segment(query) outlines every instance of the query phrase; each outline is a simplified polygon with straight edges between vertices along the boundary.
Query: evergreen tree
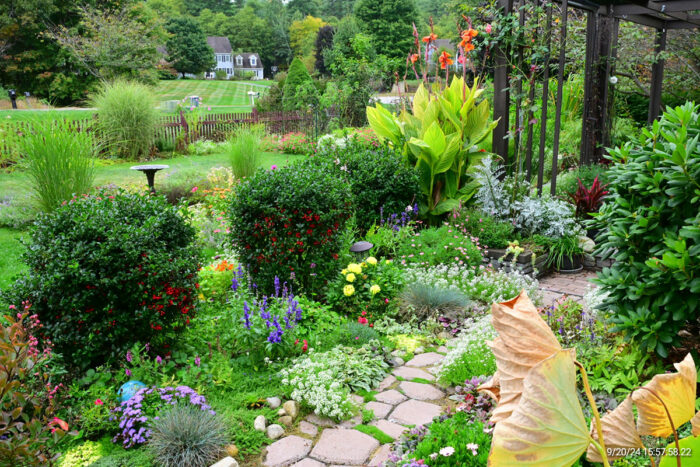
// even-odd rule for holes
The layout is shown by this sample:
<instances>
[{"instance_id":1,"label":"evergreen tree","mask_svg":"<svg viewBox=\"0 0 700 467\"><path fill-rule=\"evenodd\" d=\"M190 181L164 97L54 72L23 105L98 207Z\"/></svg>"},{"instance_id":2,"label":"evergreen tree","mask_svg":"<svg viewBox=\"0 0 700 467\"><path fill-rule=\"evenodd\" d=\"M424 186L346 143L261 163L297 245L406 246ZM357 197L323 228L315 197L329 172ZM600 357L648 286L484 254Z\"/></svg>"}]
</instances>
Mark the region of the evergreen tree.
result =
<instances>
[{"instance_id":1,"label":"evergreen tree","mask_svg":"<svg viewBox=\"0 0 700 467\"><path fill-rule=\"evenodd\" d=\"M189 73L195 74L211 70L216 64L213 49L207 44L205 35L195 20L188 17L178 17L170 20L166 25L166 29L172 36L166 43L166 47L168 55L168 59L172 64L174 69L182 74Z\"/></svg>"},{"instance_id":2,"label":"evergreen tree","mask_svg":"<svg viewBox=\"0 0 700 467\"><path fill-rule=\"evenodd\" d=\"M299 58L295 58L291 63L287 77L284 84L282 101L283 109L288 111L295 110L298 108L296 96L298 88L306 83L312 82L312 78L303 63Z\"/></svg>"},{"instance_id":3,"label":"evergreen tree","mask_svg":"<svg viewBox=\"0 0 700 467\"><path fill-rule=\"evenodd\" d=\"M358 0L356 5L355 14L361 29L373 38L373 43L377 53L382 54L390 58L405 58L413 44L412 23L418 19L415 5L413 0Z\"/></svg>"},{"instance_id":4,"label":"evergreen tree","mask_svg":"<svg viewBox=\"0 0 700 467\"><path fill-rule=\"evenodd\" d=\"M315 68L320 74L325 75L329 74L329 71L325 64L324 57L325 52L333 47L333 43L334 27L327 25L319 29L315 43Z\"/></svg>"}]
</instances>

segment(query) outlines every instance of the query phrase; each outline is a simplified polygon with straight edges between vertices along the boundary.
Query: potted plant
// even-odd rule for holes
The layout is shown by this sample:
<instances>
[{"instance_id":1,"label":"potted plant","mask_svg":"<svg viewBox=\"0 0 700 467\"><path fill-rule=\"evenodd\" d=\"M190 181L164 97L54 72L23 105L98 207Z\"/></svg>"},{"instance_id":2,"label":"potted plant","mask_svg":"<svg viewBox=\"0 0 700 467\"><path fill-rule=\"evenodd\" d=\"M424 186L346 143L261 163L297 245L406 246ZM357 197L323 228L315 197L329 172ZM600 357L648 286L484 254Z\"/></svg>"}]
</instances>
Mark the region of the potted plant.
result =
<instances>
[{"instance_id":1,"label":"potted plant","mask_svg":"<svg viewBox=\"0 0 700 467\"><path fill-rule=\"evenodd\" d=\"M582 259L584 252L579 243L578 235L569 235L555 239L551 239L548 246L548 266L553 266L558 272L565 273L574 273L579 271L583 268Z\"/></svg>"}]
</instances>

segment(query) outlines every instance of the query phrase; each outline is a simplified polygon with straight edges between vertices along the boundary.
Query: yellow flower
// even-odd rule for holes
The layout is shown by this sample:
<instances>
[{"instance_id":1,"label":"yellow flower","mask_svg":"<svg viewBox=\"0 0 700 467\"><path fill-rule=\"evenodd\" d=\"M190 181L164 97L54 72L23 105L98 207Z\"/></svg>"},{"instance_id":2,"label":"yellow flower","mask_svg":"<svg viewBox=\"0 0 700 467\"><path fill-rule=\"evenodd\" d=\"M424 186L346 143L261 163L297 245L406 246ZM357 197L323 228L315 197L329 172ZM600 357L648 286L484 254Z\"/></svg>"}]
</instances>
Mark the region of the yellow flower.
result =
<instances>
[{"instance_id":1,"label":"yellow flower","mask_svg":"<svg viewBox=\"0 0 700 467\"><path fill-rule=\"evenodd\" d=\"M350 273L346 275L346 280L349 282L354 282L356 278L355 274L351 273Z\"/></svg>"},{"instance_id":2,"label":"yellow flower","mask_svg":"<svg viewBox=\"0 0 700 467\"><path fill-rule=\"evenodd\" d=\"M376 258L371 256L366 259L366 261L368 264L375 265L377 264L377 260Z\"/></svg>"},{"instance_id":3,"label":"yellow flower","mask_svg":"<svg viewBox=\"0 0 700 467\"><path fill-rule=\"evenodd\" d=\"M358 274L362 273L362 266L356 263L350 263L347 268L348 271L353 273Z\"/></svg>"},{"instance_id":4,"label":"yellow flower","mask_svg":"<svg viewBox=\"0 0 700 467\"><path fill-rule=\"evenodd\" d=\"M346 275L348 272L347 267L345 270L344 268L341 272L342 275Z\"/></svg>"},{"instance_id":5,"label":"yellow flower","mask_svg":"<svg viewBox=\"0 0 700 467\"><path fill-rule=\"evenodd\" d=\"M388 260L387 258L386 263L387 264L391 264L391 260Z\"/></svg>"},{"instance_id":6,"label":"yellow flower","mask_svg":"<svg viewBox=\"0 0 700 467\"><path fill-rule=\"evenodd\" d=\"M375 284L370 287L370 293L371 291L372 295L375 295L381 291L381 287Z\"/></svg>"},{"instance_id":7,"label":"yellow flower","mask_svg":"<svg viewBox=\"0 0 700 467\"><path fill-rule=\"evenodd\" d=\"M355 290L353 286L351 285L346 285L343 290L344 295L349 297L350 296L354 293Z\"/></svg>"}]
</instances>

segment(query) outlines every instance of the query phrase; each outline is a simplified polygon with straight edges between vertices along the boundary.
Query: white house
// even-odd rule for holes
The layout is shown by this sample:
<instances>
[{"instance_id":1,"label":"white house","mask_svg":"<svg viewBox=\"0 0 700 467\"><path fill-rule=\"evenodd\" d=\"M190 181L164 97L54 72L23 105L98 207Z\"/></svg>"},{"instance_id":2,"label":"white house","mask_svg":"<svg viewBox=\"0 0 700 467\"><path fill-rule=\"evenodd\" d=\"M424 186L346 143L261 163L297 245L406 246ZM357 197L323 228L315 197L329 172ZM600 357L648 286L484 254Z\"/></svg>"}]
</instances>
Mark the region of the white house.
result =
<instances>
[{"instance_id":1,"label":"white house","mask_svg":"<svg viewBox=\"0 0 700 467\"><path fill-rule=\"evenodd\" d=\"M208 76L213 77L217 70L223 70L229 78L236 73L247 72L251 73L252 79L263 79L263 66L257 53L240 53L234 54L228 37L220 36L207 36L207 42L214 51L216 62L216 66Z\"/></svg>"}]
</instances>

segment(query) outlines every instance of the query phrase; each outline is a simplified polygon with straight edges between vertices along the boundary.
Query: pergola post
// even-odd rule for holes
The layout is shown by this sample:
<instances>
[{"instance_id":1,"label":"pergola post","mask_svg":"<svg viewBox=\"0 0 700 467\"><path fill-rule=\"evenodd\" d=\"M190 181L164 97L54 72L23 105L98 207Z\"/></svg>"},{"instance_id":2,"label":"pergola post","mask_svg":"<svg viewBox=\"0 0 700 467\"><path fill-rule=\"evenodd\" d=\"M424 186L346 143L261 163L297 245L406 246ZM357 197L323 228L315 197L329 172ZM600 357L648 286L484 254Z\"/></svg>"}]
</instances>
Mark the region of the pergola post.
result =
<instances>
[{"instance_id":1,"label":"pergola post","mask_svg":"<svg viewBox=\"0 0 700 467\"><path fill-rule=\"evenodd\" d=\"M648 115L648 123L651 124L659 117L662 106L662 86L664 67L664 59L658 56L666 49L666 42L667 30L663 28L656 31L655 50L656 60L652 66L651 86L650 93L650 99Z\"/></svg>"},{"instance_id":2,"label":"pergola post","mask_svg":"<svg viewBox=\"0 0 700 467\"><path fill-rule=\"evenodd\" d=\"M510 95L508 90L509 86L507 52L500 47L496 47L494 54L494 59L495 63L494 70L494 119L500 119L492 135L492 151L502 157L506 168L509 164L509 157L508 153L509 143L507 137L509 125L509 117ZM499 4L507 15L513 8L513 0L499 0Z\"/></svg>"},{"instance_id":3,"label":"pergola post","mask_svg":"<svg viewBox=\"0 0 700 467\"><path fill-rule=\"evenodd\" d=\"M596 162L602 158L605 144L609 144L609 133L607 129L608 85L609 62L611 58L611 47L615 30L615 19L611 16L602 16L594 12L589 12L587 20L587 48L585 70L584 101L580 165L588 165Z\"/></svg>"}]
</instances>

